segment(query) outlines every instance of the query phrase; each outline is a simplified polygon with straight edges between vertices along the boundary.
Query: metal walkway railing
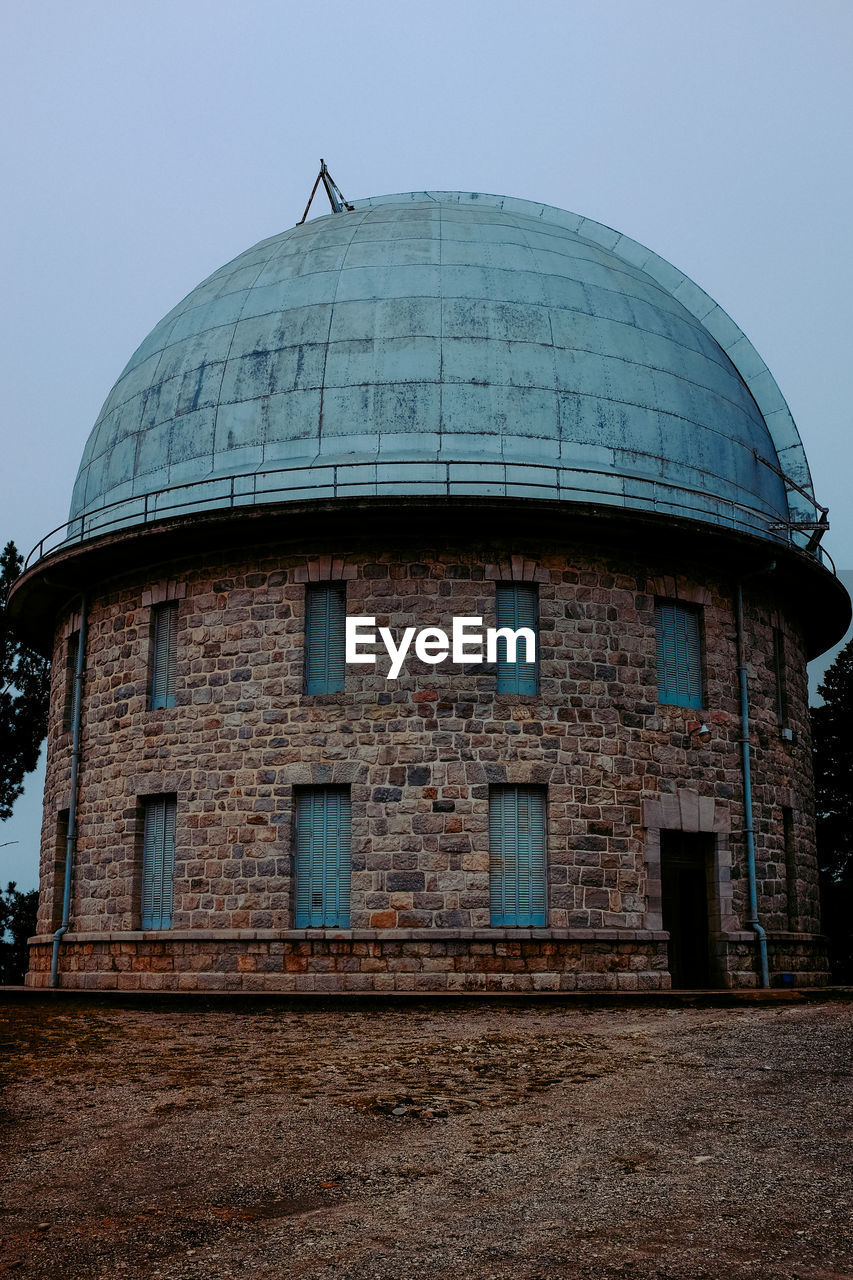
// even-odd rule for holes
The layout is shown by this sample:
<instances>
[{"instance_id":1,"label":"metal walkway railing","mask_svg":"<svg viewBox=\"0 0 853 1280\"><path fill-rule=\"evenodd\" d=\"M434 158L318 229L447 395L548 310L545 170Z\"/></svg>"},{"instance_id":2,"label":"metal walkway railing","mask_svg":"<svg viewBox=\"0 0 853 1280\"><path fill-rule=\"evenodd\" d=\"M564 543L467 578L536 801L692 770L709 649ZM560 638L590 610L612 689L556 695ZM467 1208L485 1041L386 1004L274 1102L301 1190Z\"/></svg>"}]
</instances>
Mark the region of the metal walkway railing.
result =
<instances>
[{"instance_id":1,"label":"metal walkway railing","mask_svg":"<svg viewBox=\"0 0 853 1280\"><path fill-rule=\"evenodd\" d=\"M53 529L39 541L26 558L25 569L54 552L125 527L141 526L195 512L235 509L285 501L369 497L521 497L581 502L694 518L799 547L796 522L781 521L779 514L707 491L647 477L592 469L575 469L541 463L461 459L434 461L412 459L395 461L335 462L277 467L246 474L198 480L120 499L82 514ZM835 571L828 553L819 547L815 558L825 559Z\"/></svg>"}]
</instances>

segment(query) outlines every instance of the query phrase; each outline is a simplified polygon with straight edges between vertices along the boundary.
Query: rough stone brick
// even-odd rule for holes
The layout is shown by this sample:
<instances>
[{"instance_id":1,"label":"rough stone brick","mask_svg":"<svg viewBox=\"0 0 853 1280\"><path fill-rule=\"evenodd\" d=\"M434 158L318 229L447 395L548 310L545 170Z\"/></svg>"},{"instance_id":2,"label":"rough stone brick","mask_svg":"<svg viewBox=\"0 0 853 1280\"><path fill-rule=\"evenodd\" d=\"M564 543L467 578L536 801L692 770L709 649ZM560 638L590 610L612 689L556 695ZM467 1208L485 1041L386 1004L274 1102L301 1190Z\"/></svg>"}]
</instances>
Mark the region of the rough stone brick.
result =
<instances>
[{"instance_id":1,"label":"rough stone brick","mask_svg":"<svg viewBox=\"0 0 853 1280\"><path fill-rule=\"evenodd\" d=\"M138 984L142 976L183 984L203 975L207 989L238 989L243 980L284 981L246 942L200 941L178 956L173 942L157 955L135 940L113 956L93 942L84 957L73 936L133 933L139 926L141 797L166 793L179 798L173 927L199 932L293 930L293 787L350 785L353 817L352 921L372 930L419 928L466 931L489 926L488 786L513 783L548 787L549 929L582 930L599 925L632 934L661 915L659 831L670 827L707 833L716 846L715 882L722 928L713 953L719 983L754 984L754 947L728 939L745 919L746 894L731 585L673 547L665 563L653 565L632 549L581 555L541 540L535 552L521 557L540 586L541 693L532 699L496 694L493 668L409 665L393 687L373 668L350 669L345 692L311 699L302 696L304 582L324 566L346 585L357 608L394 626L448 624L455 614L492 616L495 586L482 557L467 545L405 556L373 547L343 559L338 548L314 547L309 555L275 551L209 553L171 565L169 580L154 584L132 569L91 600L72 928L63 945L63 980ZM825 980L825 960L820 942L803 635L768 581L751 585L746 602L761 910L773 964L804 981ZM703 593L709 744L698 743L687 729L700 713L657 703L653 599L665 579L681 592ZM70 614L56 620L38 933L46 938L56 926L63 872L58 813L67 808L70 737L63 723L65 654ZM146 707L150 614L155 591L178 601L179 673L176 706L153 712ZM555 973L562 988L579 961L564 950L483 957L498 968L465 970L472 980L519 981L507 961L536 964L534 978ZM615 984L618 974L667 982L665 940L644 939L634 969L612 939L601 944L618 968L600 971L586 954L587 972ZM792 744L781 741L776 723L771 627L784 625ZM356 970L306 971L317 942L283 956L288 973L347 984ZM793 810L797 873L789 884L780 805ZM363 976L387 977L390 954L353 953ZM50 946L34 946L29 985L47 982ZM460 936L457 964L478 959L470 937ZM509 567L513 546L492 544L488 556Z\"/></svg>"}]
</instances>

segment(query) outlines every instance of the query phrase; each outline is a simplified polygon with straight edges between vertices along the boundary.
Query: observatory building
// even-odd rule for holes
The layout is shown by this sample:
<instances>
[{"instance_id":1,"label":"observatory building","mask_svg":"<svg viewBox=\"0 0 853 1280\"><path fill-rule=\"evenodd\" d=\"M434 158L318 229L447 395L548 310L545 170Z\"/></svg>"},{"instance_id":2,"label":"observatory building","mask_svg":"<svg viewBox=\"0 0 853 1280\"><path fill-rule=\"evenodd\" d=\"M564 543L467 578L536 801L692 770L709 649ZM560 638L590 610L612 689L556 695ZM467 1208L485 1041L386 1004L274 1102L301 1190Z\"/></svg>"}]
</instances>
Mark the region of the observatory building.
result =
<instances>
[{"instance_id":1,"label":"observatory building","mask_svg":"<svg viewBox=\"0 0 853 1280\"><path fill-rule=\"evenodd\" d=\"M819 543L827 513L816 504L803 447L782 395L760 357L730 318L680 271L628 237L581 216L522 200L468 193L419 192L360 200L260 242L200 283L144 340L111 391L83 452L67 525L38 547L11 598L27 634L53 656L38 937L31 942L31 986L166 990L323 991L622 990L826 981L819 917L805 662L842 637L851 605Z\"/></svg>"}]
</instances>

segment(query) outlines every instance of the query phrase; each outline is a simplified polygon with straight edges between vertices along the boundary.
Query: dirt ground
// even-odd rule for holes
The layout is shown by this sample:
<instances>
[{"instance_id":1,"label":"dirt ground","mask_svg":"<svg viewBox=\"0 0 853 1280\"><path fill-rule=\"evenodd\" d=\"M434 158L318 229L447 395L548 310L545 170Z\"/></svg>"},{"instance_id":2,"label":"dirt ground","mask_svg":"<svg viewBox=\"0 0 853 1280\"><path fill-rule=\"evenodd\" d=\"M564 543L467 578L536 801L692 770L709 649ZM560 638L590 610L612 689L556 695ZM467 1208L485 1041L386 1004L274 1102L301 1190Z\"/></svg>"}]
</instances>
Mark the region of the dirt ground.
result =
<instances>
[{"instance_id":1,"label":"dirt ground","mask_svg":"<svg viewBox=\"0 0 853 1280\"><path fill-rule=\"evenodd\" d=\"M724 1008L603 1008L478 1003L400 1008L130 1008L43 1000L0 1006L0 1051L5 1079L0 1124L3 1163L0 1274L22 1280L109 1277L174 1280L291 1277L343 1280L545 1277L821 1280L853 1277L853 1053L853 1005L841 1002Z\"/></svg>"}]
</instances>

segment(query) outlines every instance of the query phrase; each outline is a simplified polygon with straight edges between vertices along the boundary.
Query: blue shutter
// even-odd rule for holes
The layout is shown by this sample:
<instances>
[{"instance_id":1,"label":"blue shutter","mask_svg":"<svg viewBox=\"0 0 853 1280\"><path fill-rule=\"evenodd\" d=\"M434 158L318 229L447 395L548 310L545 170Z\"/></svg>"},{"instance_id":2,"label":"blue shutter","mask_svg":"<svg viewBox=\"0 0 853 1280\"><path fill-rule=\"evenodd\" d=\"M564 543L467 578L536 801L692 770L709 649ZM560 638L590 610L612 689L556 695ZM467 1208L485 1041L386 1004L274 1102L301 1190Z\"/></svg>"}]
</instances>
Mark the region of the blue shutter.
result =
<instances>
[{"instance_id":1,"label":"blue shutter","mask_svg":"<svg viewBox=\"0 0 853 1280\"><path fill-rule=\"evenodd\" d=\"M143 842L141 928L146 929L166 929L171 927L173 904L175 849L176 803L175 798L159 797L145 802Z\"/></svg>"},{"instance_id":2,"label":"blue shutter","mask_svg":"<svg viewBox=\"0 0 853 1280\"><path fill-rule=\"evenodd\" d=\"M496 589L496 619L498 628L506 627L515 631L522 627L530 628L536 634L538 651L538 587L527 584L499 584ZM508 662L508 647L504 638L499 638L497 644L497 693L512 692L535 695L538 691L537 660L528 663L519 656L526 653L526 646L519 644L516 650L517 662Z\"/></svg>"},{"instance_id":3,"label":"blue shutter","mask_svg":"<svg viewBox=\"0 0 853 1280\"><path fill-rule=\"evenodd\" d=\"M780 727L785 726L788 716L787 676L785 660L785 646L783 633L779 627L773 626L773 652L775 683L775 701L777 721Z\"/></svg>"},{"instance_id":4,"label":"blue shutter","mask_svg":"<svg viewBox=\"0 0 853 1280\"><path fill-rule=\"evenodd\" d=\"M490 901L492 926L544 926L546 922L545 885L546 855L545 793L540 787L497 787L490 791Z\"/></svg>"},{"instance_id":5,"label":"blue shutter","mask_svg":"<svg viewBox=\"0 0 853 1280\"><path fill-rule=\"evenodd\" d=\"M703 702L701 671L701 641L700 614L699 609L661 600L655 608L658 679L658 698L659 702L701 709Z\"/></svg>"},{"instance_id":6,"label":"blue shutter","mask_svg":"<svg viewBox=\"0 0 853 1280\"><path fill-rule=\"evenodd\" d=\"M66 693L63 724L63 731L69 731L73 726L77 715L79 694L79 690L76 678L76 671L80 639L80 631L76 630L69 636L66 660Z\"/></svg>"},{"instance_id":7,"label":"blue shutter","mask_svg":"<svg viewBox=\"0 0 853 1280\"><path fill-rule=\"evenodd\" d=\"M296 927L348 927L350 919L351 847L351 807L349 790L345 788L320 788L297 792L296 807Z\"/></svg>"},{"instance_id":8,"label":"blue shutter","mask_svg":"<svg viewBox=\"0 0 853 1280\"><path fill-rule=\"evenodd\" d=\"M509 920L510 907L514 905L513 886L517 878L516 861L516 832L514 790L507 787L490 791L490 912L492 925L516 924L515 918Z\"/></svg>"},{"instance_id":9,"label":"blue shutter","mask_svg":"<svg viewBox=\"0 0 853 1280\"><path fill-rule=\"evenodd\" d=\"M154 607L153 612L153 636L151 670L151 695L150 704L152 709L175 706L176 661L177 657L177 604L170 603Z\"/></svg>"},{"instance_id":10,"label":"blue shutter","mask_svg":"<svg viewBox=\"0 0 853 1280\"><path fill-rule=\"evenodd\" d=\"M329 693L343 690L345 686L345 588L337 583L307 587L305 615L306 645L305 662L305 691L309 694Z\"/></svg>"}]
</instances>

